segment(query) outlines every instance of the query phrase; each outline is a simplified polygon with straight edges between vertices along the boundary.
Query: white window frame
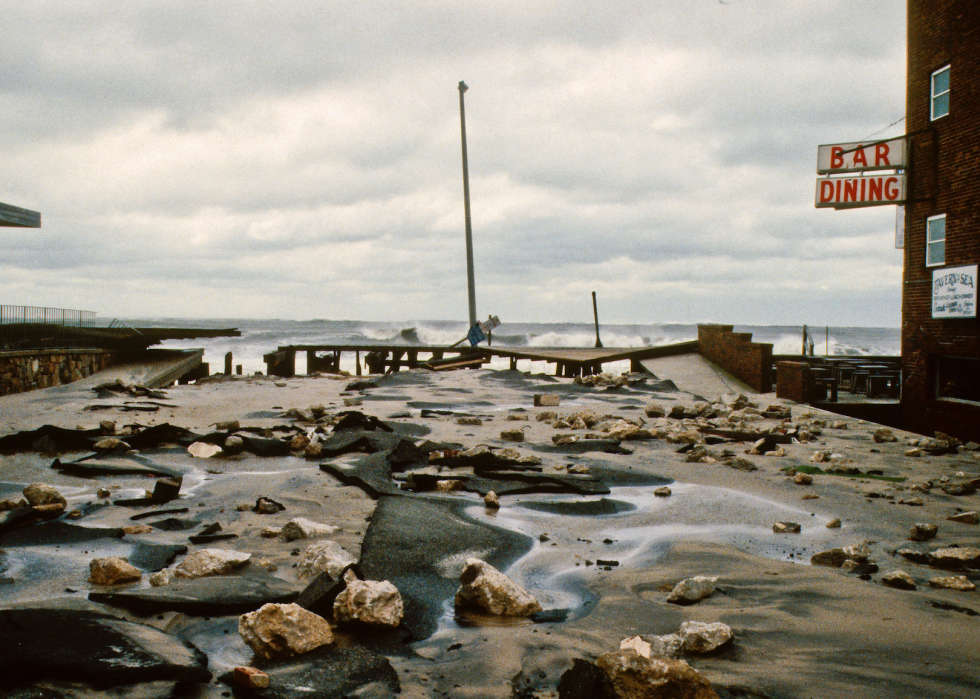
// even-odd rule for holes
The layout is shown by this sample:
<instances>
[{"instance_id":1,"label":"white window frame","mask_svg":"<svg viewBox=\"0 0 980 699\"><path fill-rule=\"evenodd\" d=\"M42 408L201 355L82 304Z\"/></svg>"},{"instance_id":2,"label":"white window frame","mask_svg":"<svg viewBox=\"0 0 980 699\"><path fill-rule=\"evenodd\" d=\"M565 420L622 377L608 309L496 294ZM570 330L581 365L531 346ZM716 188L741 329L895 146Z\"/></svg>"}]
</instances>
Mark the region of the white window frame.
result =
<instances>
[{"instance_id":1,"label":"white window frame","mask_svg":"<svg viewBox=\"0 0 980 699\"><path fill-rule=\"evenodd\" d=\"M942 266L946 264L945 244L946 242L946 213L926 218L926 267L932 267ZM936 221L941 219L943 222L943 238L931 241L930 234L931 222ZM943 258L938 261L930 261L930 246L938 243L943 243Z\"/></svg>"},{"instance_id":2,"label":"white window frame","mask_svg":"<svg viewBox=\"0 0 980 699\"><path fill-rule=\"evenodd\" d=\"M950 65L947 65L933 72L930 79L930 120L933 121L948 115L950 110L949 100L947 96L946 112L936 115L936 110L937 98L950 95L950 88L951 84L949 79ZM944 91L937 93L935 85L937 76L943 72L947 72L947 86Z\"/></svg>"}]
</instances>

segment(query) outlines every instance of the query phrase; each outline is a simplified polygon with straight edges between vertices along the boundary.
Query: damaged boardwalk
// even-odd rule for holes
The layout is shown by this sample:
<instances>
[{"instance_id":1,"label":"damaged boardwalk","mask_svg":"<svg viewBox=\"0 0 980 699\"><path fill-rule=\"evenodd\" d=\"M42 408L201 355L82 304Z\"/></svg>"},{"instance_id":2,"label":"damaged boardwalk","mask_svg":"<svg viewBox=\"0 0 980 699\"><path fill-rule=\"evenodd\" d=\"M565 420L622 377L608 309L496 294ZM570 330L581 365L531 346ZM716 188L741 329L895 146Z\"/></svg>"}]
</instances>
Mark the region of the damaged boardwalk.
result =
<instances>
[{"instance_id":1,"label":"damaged boardwalk","mask_svg":"<svg viewBox=\"0 0 980 699\"><path fill-rule=\"evenodd\" d=\"M502 346L466 347L387 345L360 345L330 344L281 346L263 357L269 375L289 378L296 375L296 354L306 352L307 373L338 371L342 354L346 352L355 354L356 375L360 376L365 369L372 374L393 373L401 369L426 368L437 371L465 368L478 368L496 358L508 358L512 370L518 369L518 361L547 362L556 365L555 376L568 378L601 373L603 364L630 360L631 371L643 371L640 361L697 352L698 341L690 341L663 346L632 348L535 348ZM361 364L362 353L364 357L364 369Z\"/></svg>"}]
</instances>

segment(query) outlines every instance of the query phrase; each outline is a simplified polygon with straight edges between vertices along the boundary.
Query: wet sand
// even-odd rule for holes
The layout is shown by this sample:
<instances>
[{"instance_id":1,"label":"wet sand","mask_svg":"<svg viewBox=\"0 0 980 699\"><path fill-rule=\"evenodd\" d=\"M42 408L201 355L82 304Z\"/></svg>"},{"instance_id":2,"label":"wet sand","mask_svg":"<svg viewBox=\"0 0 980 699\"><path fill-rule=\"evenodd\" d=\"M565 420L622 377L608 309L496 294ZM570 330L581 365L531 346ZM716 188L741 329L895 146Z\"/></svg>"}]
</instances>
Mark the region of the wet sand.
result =
<instances>
[{"instance_id":1,"label":"wet sand","mask_svg":"<svg viewBox=\"0 0 980 699\"><path fill-rule=\"evenodd\" d=\"M218 421L239 420L243 426L266 428L293 424L286 411L322 404L329 414L354 409L379 418L417 439L509 448L542 458L544 473L567 474L569 466L622 477L603 495L503 494L500 511L487 511L476 493L410 495L421 503L442 503L473 535L446 545L448 534L437 536L438 515L405 521L395 495L373 500L357 487L344 485L312 461L295 456L192 459L181 449L153 450L143 456L186 473L178 505L199 522L216 522L239 538L208 545L245 551L276 563L275 577L296 585L296 544L260 537L261 530L301 516L341 528L332 538L358 557L365 542L375 547L372 566L411 578L413 561L424 561L431 589L426 604L452 593L465 555L476 554L494 562L538 596L545 608L567 612L566 621L539 622L454 616L450 601L428 611L427 636L388 653L406 697L556 697L558 680L575 658L593 659L629 636L674 633L684 620L722 621L734 629L735 643L718 656L688 659L724 696L793 697L976 697L977 675L980 593L930 589L927 579L947 573L894 556L894 549L980 545L980 527L946 521L959 510L980 510L980 496L911 491L912 485L946 477L958 482L980 477L976 452L908 458L902 432L898 442L877 444L870 437L877 426L792 405L793 421L843 421L847 429L825 428L813 442L787 444L785 457L746 455L750 442L709 446L715 452L727 447L759 468L750 473L719 463L688 463L676 444L661 440L623 442L632 455L600 453L564 454L554 450L555 427L534 418L547 409L565 415L585 409L649 423L642 408L649 403L695 405L696 397L655 380L614 391L572 385L568 379L484 370L436 374L413 371L376 379L378 388L344 391L351 379L321 376L287 379L244 377L169 388L154 412L123 411L129 398L98 399L91 389L98 377L71 386L0 398L0 436L45 425L93 428L106 419L149 426L166 422L205 434ZM133 550L134 543L173 544L173 532L155 532L108 542L34 549L4 543L0 606L84 606L149 623L193 641L207 654L215 676L252 657L233 629L232 617L208 622L174 612L146 618L85 600L89 559ZM50 482L87 513L78 523L94 527L128 526L136 509L95 506L98 487L112 487L112 499L141 494L154 480L143 476L70 477L49 468L53 457L31 452L0 456L0 497L12 497L30 481ZM801 486L779 469L807 464L818 449L840 454L844 464L908 479L901 483L815 474L813 485ZM880 571L867 580L808 562L818 550L868 541ZM694 606L681 607L665 602L674 583L697 574L719 576L718 592ZM886 588L880 574L898 569L909 573L919 586L914 592ZM265 494L287 508L274 516L236 509ZM938 538L921 544L907 541L909 528L918 521L939 524ZM559 393L559 407L533 408L534 393ZM801 534L773 534L775 521L800 522ZM576 514L575 505L585 501L606 509L610 514ZM525 442L502 441L501 431L524 428ZM202 688L199 696L221 696L227 688L216 682ZM667 499L651 495L665 478L674 493ZM748 396L762 408L781 402L771 395ZM459 415L479 416L482 425L457 425ZM923 506L896 504L915 495ZM835 517L843 521L840 530L824 526ZM344 398L359 398L363 404L345 407ZM616 566L596 566L597 560L616 560ZM351 454L331 461L352 463Z\"/></svg>"}]
</instances>

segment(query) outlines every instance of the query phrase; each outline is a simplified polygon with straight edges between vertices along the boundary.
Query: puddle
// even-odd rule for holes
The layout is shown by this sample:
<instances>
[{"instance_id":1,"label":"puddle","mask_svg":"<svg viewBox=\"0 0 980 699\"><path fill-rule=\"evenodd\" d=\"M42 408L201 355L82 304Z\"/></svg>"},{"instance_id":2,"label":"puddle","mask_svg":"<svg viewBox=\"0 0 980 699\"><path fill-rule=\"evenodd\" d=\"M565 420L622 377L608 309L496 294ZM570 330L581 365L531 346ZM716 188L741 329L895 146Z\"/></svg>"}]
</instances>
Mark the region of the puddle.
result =
<instances>
[{"instance_id":1,"label":"puddle","mask_svg":"<svg viewBox=\"0 0 980 699\"><path fill-rule=\"evenodd\" d=\"M663 559L674 544L687 540L723 544L768 559L807 564L811 554L830 545L836 534L825 527L829 519L806 510L737 491L677 482L671 483L672 497L655 497L654 486L613 487L608 496L589 498L572 495L522 495L519 499L503 498L503 506L494 514L476 500L463 510L469 518L528 536L533 542L531 549L504 572L534 594L546 610L569 610L569 619L588 614L596 598L587 588L587 584L607 568L648 567ZM451 598L444 603L438 631L430 638L446 637L469 621L457 619ZM792 521L802 524L801 534L777 535L771 529L776 521ZM463 562L453 561L457 572Z\"/></svg>"}]
</instances>

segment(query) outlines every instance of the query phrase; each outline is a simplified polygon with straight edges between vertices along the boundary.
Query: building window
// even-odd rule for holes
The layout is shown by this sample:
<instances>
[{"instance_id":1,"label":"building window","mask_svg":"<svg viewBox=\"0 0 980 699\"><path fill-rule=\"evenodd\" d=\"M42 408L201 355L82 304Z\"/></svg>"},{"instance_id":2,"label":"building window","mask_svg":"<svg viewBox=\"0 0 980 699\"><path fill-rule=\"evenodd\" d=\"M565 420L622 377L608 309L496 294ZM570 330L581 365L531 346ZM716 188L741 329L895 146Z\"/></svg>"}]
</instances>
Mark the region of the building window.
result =
<instances>
[{"instance_id":1,"label":"building window","mask_svg":"<svg viewBox=\"0 0 980 699\"><path fill-rule=\"evenodd\" d=\"M926 221L926 231L927 235L926 250L926 266L937 266L945 264L946 214L937 216L929 217Z\"/></svg>"},{"instance_id":2,"label":"building window","mask_svg":"<svg viewBox=\"0 0 980 699\"><path fill-rule=\"evenodd\" d=\"M950 107L949 101L950 95L950 65L945 67L933 73L931 77L931 120L935 120L948 115Z\"/></svg>"},{"instance_id":3,"label":"building window","mask_svg":"<svg viewBox=\"0 0 980 699\"><path fill-rule=\"evenodd\" d=\"M936 391L937 398L973 402L980 402L980 358L941 356L937 358Z\"/></svg>"}]
</instances>

